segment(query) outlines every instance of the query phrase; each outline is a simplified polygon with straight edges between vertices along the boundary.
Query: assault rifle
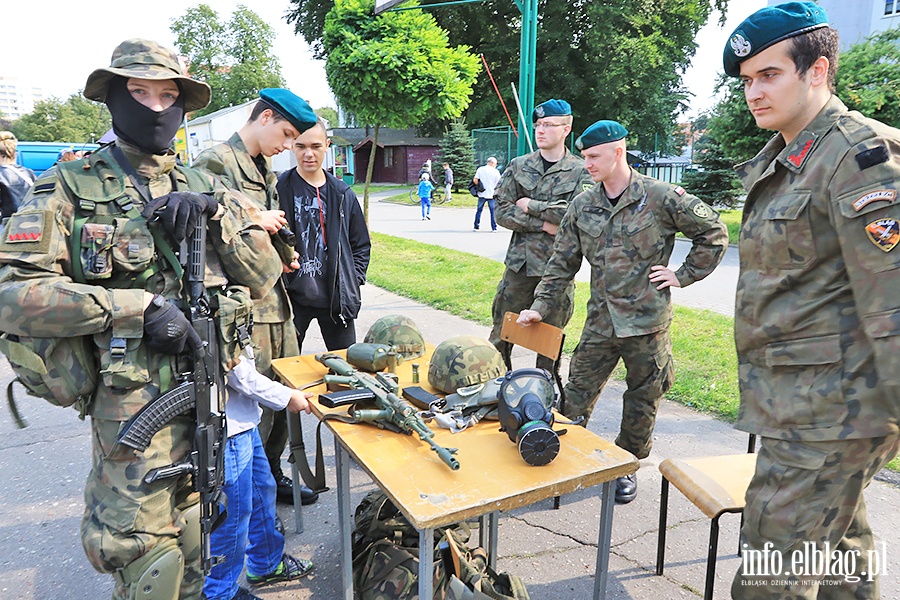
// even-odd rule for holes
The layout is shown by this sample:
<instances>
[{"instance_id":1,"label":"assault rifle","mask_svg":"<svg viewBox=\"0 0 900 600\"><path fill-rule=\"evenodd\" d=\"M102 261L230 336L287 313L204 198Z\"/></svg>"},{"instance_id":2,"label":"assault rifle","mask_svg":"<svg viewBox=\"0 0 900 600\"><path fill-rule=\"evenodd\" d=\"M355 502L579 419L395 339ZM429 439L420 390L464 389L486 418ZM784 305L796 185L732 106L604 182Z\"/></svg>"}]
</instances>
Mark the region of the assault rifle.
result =
<instances>
[{"instance_id":1,"label":"assault rifle","mask_svg":"<svg viewBox=\"0 0 900 600\"><path fill-rule=\"evenodd\" d=\"M179 261L185 269L185 281L189 296L190 321L200 340L199 348L192 348L192 370L180 376L183 381L145 406L128 421L116 441L139 451L146 450L153 436L174 417L193 411L196 419L192 452L186 461L151 470L144 478L145 483L152 483L157 480L191 474L194 488L200 495L201 560L204 572L208 574L212 567L224 561L224 556L211 556L209 535L226 513L221 507L226 501L222 488L224 481L224 447L226 440L223 393L224 383L216 334L216 327L204 283L206 248L206 219L204 215L195 229L192 236L182 243L179 254Z\"/></svg>"},{"instance_id":2,"label":"assault rifle","mask_svg":"<svg viewBox=\"0 0 900 600\"><path fill-rule=\"evenodd\" d=\"M426 442L451 469L458 470L461 465L453 455L457 452L457 448L444 448L434 441L434 433L425 424L414 407L397 395L397 386L381 373L374 375L359 371L338 355L332 353L316 354L316 360L331 369L337 375L326 375L324 379L326 383L336 383L346 385L357 390L366 390L372 394L360 394L359 397L374 397L377 409L353 409L352 414L353 422L385 422L393 425L402 432L409 434L416 433L422 441Z\"/></svg>"}]
</instances>

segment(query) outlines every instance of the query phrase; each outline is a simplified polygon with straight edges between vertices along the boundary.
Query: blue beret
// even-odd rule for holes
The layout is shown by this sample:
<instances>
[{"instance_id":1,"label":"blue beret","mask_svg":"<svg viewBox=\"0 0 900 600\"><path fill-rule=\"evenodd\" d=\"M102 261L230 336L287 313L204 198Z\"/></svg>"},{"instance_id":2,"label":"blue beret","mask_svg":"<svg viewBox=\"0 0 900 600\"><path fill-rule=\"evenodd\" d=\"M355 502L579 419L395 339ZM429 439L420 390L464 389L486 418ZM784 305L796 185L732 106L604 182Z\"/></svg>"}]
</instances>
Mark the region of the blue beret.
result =
<instances>
[{"instance_id":1,"label":"blue beret","mask_svg":"<svg viewBox=\"0 0 900 600\"><path fill-rule=\"evenodd\" d=\"M284 116L301 134L317 123L317 116L307 102L286 89L280 88L265 88L259 91L260 98Z\"/></svg>"},{"instance_id":2,"label":"blue beret","mask_svg":"<svg viewBox=\"0 0 900 600\"><path fill-rule=\"evenodd\" d=\"M828 18L824 9L813 2L789 2L763 8L754 13L740 24L730 36L724 50L723 59L725 74L735 77L740 76L740 63L776 43L828 25Z\"/></svg>"},{"instance_id":3,"label":"blue beret","mask_svg":"<svg viewBox=\"0 0 900 600\"><path fill-rule=\"evenodd\" d=\"M616 141L623 139L628 135L627 129L617 122L609 120L600 120L589 126L576 141L575 145L578 150L583 150L598 145Z\"/></svg>"},{"instance_id":4,"label":"blue beret","mask_svg":"<svg viewBox=\"0 0 900 600\"><path fill-rule=\"evenodd\" d=\"M554 99L550 99L535 107L532 113L532 123L536 122L540 118L555 116L564 116L571 115L571 107L569 103L563 100Z\"/></svg>"}]
</instances>

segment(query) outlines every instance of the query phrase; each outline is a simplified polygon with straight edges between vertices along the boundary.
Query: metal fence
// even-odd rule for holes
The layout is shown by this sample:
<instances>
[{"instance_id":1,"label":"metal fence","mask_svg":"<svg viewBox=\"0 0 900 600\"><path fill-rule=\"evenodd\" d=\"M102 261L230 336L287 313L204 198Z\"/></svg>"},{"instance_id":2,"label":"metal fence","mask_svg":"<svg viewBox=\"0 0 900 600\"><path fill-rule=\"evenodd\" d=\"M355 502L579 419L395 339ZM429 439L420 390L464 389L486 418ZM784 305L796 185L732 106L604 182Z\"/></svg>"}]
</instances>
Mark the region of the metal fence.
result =
<instances>
[{"instance_id":1,"label":"metal fence","mask_svg":"<svg viewBox=\"0 0 900 600\"><path fill-rule=\"evenodd\" d=\"M516 156L517 144L516 136L508 125L498 127L472 129L471 134L474 140L475 156L475 162L476 166L484 165L489 157L494 156L497 160L500 169Z\"/></svg>"}]
</instances>

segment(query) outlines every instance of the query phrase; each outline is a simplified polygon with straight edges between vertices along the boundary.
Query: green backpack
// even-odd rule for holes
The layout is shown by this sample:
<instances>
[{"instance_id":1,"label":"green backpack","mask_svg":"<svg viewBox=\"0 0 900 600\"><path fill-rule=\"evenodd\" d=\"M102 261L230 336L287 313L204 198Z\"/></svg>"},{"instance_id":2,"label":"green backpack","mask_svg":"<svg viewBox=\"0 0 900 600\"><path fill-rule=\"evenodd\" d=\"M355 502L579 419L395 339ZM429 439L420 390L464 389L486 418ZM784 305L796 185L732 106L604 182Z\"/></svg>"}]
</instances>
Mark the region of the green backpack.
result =
<instances>
[{"instance_id":1,"label":"green backpack","mask_svg":"<svg viewBox=\"0 0 900 600\"><path fill-rule=\"evenodd\" d=\"M419 534L381 490L376 490L366 495L355 510L355 528L352 545L353 579L357 597L363 600L418 600ZM527 589L518 577L506 574L497 574L487 566L487 556L482 548L469 549L465 544L469 539L469 526L464 522L434 530L435 556L448 547L453 547L459 562L459 573L448 580L442 561L436 559L433 572L433 600L529 600Z\"/></svg>"}]
</instances>

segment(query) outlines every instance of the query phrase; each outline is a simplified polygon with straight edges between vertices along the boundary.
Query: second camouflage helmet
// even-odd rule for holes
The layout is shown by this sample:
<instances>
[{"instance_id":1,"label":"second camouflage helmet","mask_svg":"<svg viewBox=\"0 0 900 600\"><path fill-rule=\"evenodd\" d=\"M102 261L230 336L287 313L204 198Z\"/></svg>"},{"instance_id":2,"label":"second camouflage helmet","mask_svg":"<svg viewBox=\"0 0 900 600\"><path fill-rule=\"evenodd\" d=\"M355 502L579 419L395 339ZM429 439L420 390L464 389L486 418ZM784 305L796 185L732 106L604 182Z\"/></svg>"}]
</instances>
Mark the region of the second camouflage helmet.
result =
<instances>
[{"instance_id":1,"label":"second camouflage helmet","mask_svg":"<svg viewBox=\"0 0 900 600\"><path fill-rule=\"evenodd\" d=\"M506 366L499 351L487 340L474 336L457 336L445 340L436 347L429 365L428 380L431 386L446 393L454 393L460 388L486 382L502 375L506 372Z\"/></svg>"},{"instance_id":2,"label":"second camouflage helmet","mask_svg":"<svg viewBox=\"0 0 900 600\"><path fill-rule=\"evenodd\" d=\"M405 360L422 356L425 352L424 340L415 323L412 319L402 315L389 315L380 318L370 327L364 339L364 343L386 344L394 347L395 351Z\"/></svg>"}]
</instances>

